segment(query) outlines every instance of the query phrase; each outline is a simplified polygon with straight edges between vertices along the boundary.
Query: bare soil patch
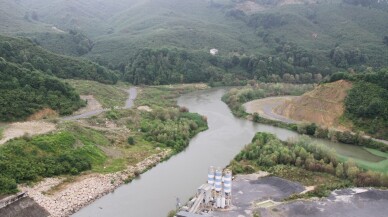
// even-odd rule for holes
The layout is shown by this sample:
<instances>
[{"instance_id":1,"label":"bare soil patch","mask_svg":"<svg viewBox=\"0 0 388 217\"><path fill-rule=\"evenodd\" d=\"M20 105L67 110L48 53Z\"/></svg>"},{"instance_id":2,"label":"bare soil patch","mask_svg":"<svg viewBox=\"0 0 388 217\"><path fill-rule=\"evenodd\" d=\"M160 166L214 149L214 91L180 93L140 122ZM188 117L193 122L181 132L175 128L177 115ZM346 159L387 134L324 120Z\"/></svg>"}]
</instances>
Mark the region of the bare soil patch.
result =
<instances>
[{"instance_id":1,"label":"bare soil patch","mask_svg":"<svg viewBox=\"0 0 388 217\"><path fill-rule=\"evenodd\" d=\"M41 121L30 121L28 122L18 122L10 124L4 131L3 133L3 137L0 141L0 144L3 144L8 141L15 138L21 137L25 135L30 135L28 136L44 134L53 131L56 129L56 125L52 123Z\"/></svg>"},{"instance_id":2,"label":"bare soil patch","mask_svg":"<svg viewBox=\"0 0 388 217\"><path fill-rule=\"evenodd\" d=\"M55 111L49 108L45 108L35 113L29 117L28 116L27 121L35 121L50 118L58 117L58 113Z\"/></svg>"},{"instance_id":3,"label":"bare soil patch","mask_svg":"<svg viewBox=\"0 0 388 217\"><path fill-rule=\"evenodd\" d=\"M352 84L347 81L342 80L335 82L321 85L311 91L306 93L301 96L285 102L274 109L275 113L289 118L295 120L316 123L323 126L342 128L339 124L339 118L344 114L344 101L347 95L347 91L352 88Z\"/></svg>"},{"instance_id":4,"label":"bare soil patch","mask_svg":"<svg viewBox=\"0 0 388 217\"><path fill-rule=\"evenodd\" d=\"M85 113L92 111L100 110L103 109L102 105L97 101L93 95L81 95L80 98L87 101L87 106L78 110L73 114L77 115Z\"/></svg>"},{"instance_id":5,"label":"bare soil patch","mask_svg":"<svg viewBox=\"0 0 388 217\"><path fill-rule=\"evenodd\" d=\"M281 121L289 123L293 123L294 121L284 115L275 113L273 110L279 106L298 98L299 97L293 96L282 96L280 97L271 97L255 100L248 102L243 105L247 113L257 113L262 117L273 120Z\"/></svg>"}]
</instances>

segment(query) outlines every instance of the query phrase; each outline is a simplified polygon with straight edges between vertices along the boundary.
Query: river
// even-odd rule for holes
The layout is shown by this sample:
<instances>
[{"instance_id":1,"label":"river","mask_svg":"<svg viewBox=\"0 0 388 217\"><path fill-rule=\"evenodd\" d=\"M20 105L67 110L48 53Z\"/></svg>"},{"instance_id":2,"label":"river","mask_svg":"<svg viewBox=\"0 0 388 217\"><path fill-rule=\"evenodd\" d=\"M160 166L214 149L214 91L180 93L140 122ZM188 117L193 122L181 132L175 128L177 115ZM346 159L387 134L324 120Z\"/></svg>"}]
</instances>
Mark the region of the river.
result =
<instances>
[{"instance_id":1,"label":"river","mask_svg":"<svg viewBox=\"0 0 388 217\"><path fill-rule=\"evenodd\" d=\"M174 156L167 161L159 164L129 184L119 187L116 191L105 196L94 202L73 215L75 217L165 217L169 211L175 208L176 200L177 196L183 202L187 201L194 194L197 187L206 182L208 167L212 165L223 167L227 165L230 161L244 146L250 142L256 132L269 132L275 134L282 140L298 136L298 134L288 130L266 125L258 124L242 119L235 118L230 111L226 104L221 101L221 97L226 91L221 88L190 93L182 96L178 100L178 105L187 107L191 112L195 112L207 116L209 128L208 130L199 134L191 140L189 147L184 151ZM328 141L320 140L315 140L337 149L342 154L375 161L378 160L377 156L373 155L361 148L349 145L332 143Z\"/></svg>"}]
</instances>

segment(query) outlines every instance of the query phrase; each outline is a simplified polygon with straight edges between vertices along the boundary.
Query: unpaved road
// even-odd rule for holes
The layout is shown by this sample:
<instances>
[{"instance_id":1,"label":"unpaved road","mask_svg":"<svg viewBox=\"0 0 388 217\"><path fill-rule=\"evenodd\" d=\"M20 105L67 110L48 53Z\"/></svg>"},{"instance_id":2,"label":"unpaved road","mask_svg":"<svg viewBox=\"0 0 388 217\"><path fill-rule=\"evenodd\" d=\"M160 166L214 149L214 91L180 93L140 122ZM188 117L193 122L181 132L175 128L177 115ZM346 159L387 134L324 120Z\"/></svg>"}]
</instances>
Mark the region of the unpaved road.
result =
<instances>
[{"instance_id":1,"label":"unpaved road","mask_svg":"<svg viewBox=\"0 0 388 217\"><path fill-rule=\"evenodd\" d=\"M43 121L30 121L26 122L19 122L10 124L4 131L2 139L0 141L0 145L5 143L10 140L16 138L24 136L22 135L27 135L31 136L36 135L45 134L55 130L56 126L55 124ZM74 115L62 118L62 120L76 120L86 118L97 115L110 109L103 109L100 103L91 95L82 96L82 100L83 99L88 101L88 105L85 107L74 113ZM129 96L124 107L119 109L128 109L132 107L137 96L137 90L134 86L127 91Z\"/></svg>"},{"instance_id":2,"label":"unpaved road","mask_svg":"<svg viewBox=\"0 0 388 217\"><path fill-rule=\"evenodd\" d=\"M102 112L110 110L111 109L103 109L101 105L99 106L89 106L89 98L88 101L88 106L86 107L84 112L76 112L75 115L62 118L64 119L62 120L75 120L92 117L93 116L101 114ZM137 95L137 91L136 87L132 87L127 91L129 95L124 107L118 109L127 109L131 108L134 104L134 100L136 99ZM98 101L95 100L93 96L90 100L90 104L91 103L95 105L97 102L99 105ZM87 109L91 107L94 109Z\"/></svg>"},{"instance_id":3,"label":"unpaved road","mask_svg":"<svg viewBox=\"0 0 388 217\"><path fill-rule=\"evenodd\" d=\"M286 101L291 100L297 98L297 96L280 96L278 97L271 97L255 100L248 102L243 105L246 110L246 112L251 114L256 113L257 113L262 117L268 119L285 122L288 123L297 123L298 121L293 120L286 117L278 114L274 112L274 109L280 105L284 104Z\"/></svg>"}]
</instances>

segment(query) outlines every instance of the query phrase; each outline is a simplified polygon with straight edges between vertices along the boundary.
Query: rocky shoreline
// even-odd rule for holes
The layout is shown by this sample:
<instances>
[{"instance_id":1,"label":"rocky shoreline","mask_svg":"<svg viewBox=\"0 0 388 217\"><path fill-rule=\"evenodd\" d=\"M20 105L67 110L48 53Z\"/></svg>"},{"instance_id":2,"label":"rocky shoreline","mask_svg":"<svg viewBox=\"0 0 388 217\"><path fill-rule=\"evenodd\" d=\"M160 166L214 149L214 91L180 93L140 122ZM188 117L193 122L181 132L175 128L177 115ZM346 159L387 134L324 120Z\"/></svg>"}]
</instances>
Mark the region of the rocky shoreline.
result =
<instances>
[{"instance_id":1,"label":"rocky shoreline","mask_svg":"<svg viewBox=\"0 0 388 217\"><path fill-rule=\"evenodd\" d=\"M135 177L165 159L171 154L171 150L165 150L157 154L151 156L140 162L134 166L130 166L126 169L119 172L107 174L90 174L82 176L75 182L67 184L66 188L56 191L52 194L44 193L64 182L64 178L47 178L32 187L24 186L20 186L19 190L28 192L29 196L34 199L36 203L37 203L49 212L51 217L67 217L84 207L90 204L94 201L111 192L126 182L130 178Z\"/></svg>"}]
</instances>

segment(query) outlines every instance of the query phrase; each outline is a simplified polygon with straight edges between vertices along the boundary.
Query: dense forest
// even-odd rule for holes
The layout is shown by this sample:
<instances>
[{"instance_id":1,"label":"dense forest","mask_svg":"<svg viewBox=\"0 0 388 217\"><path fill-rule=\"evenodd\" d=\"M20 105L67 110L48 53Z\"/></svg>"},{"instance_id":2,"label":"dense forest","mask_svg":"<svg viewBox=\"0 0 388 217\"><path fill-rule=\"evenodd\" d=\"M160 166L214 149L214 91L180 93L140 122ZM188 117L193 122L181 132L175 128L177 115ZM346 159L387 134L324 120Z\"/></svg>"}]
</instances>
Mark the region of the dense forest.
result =
<instances>
[{"instance_id":1,"label":"dense forest","mask_svg":"<svg viewBox=\"0 0 388 217\"><path fill-rule=\"evenodd\" d=\"M26 68L33 70L38 70L43 73L61 78L73 78L98 81L104 83L113 84L117 82L118 78L114 72L92 62L87 60L78 59L70 57L58 55L50 52L33 43L27 39L23 39L0 36L0 57L4 58L6 61L22 65Z\"/></svg>"},{"instance_id":2,"label":"dense forest","mask_svg":"<svg viewBox=\"0 0 388 217\"><path fill-rule=\"evenodd\" d=\"M0 56L0 75L1 79L0 86L0 121L14 121L24 119L38 111L45 108L50 108L62 115L70 114L85 104L80 98L73 88L54 77L40 72L34 69L22 67L24 66L8 62Z\"/></svg>"},{"instance_id":3,"label":"dense forest","mask_svg":"<svg viewBox=\"0 0 388 217\"><path fill-rule=\"evenodd\" d=\"M264 82L278 82L301 83L307 83L320 82L330 71L317 72L318 70L309 66L312 58L306 52L288 44L282 44L289 47L287 51L281 52L284 57L270 56L256 56L234 55L231 57L213 56L207 53L199 52L188 52L184 50L172 49L157 49L159 50L146 49L139 51L130 61L129 65L121 64L117 69L123 73L123 79L135 84L151 84L155 85L162 84L204 82L222 82L223 85L235 85L247 80L254 79Z\"/></svg>"},{"instance_id":4,"label":"dense forest","mask_svg":"<svg viewBox=\"0 0 388 217\"><path fill-rule=\"evenodd\" d=\"M114 72L89 61L63 56L49 52L27 40L23 39L0 36L0 73L2 80L0 84L1 93L0 98L0 121L12 121L21 120L44 108L49 108L56 111L62 115L67 115L85 105L85 102L81 100L78 94L68 85L57 78L73 78L95 80L104 83L113 84L117 82L118 78Z\"/></svg>"}]
</instances>

